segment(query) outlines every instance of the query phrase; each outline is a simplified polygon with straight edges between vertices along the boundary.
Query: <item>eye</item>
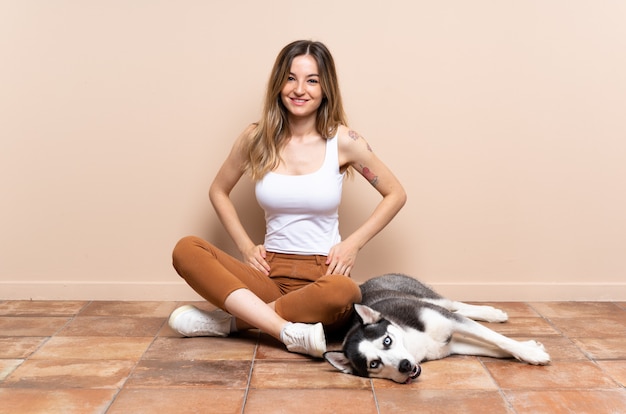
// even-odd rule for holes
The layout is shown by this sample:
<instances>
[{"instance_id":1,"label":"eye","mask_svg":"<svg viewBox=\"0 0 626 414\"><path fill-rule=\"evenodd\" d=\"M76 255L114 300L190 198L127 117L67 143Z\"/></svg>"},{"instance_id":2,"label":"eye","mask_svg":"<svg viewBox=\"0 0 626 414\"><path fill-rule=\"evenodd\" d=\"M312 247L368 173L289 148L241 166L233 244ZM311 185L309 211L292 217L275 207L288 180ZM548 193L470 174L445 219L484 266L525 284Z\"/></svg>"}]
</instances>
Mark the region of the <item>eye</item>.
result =
<instances>
[{"instance_id":1,"label":"eye","mask_svg":"<svg viewBox=\"0 0 626 414\"><path fill-rule=\"evenodd\" d=\"M393 342L392 338L390 336L386 336L383 340L383 345L387 348L391 346Z\"/></svg>"},{"instance_id":2,"label":"eye","mask_svg":"<svg viewBox=\"0 0 626 414\"><path fill-rule=\"evenodd\" d=\"M309 79L308 82L313 84L317 84L320 82L316 79Z\"/></svg>"},{"instance_id":3,"label":"eye","mask_svg":"<svg viewBox=\"0 0 626 414\"><path fill-rule=\"evenodd\" d=\"M369 367L371 369L376 369L380 367L381 363L381 361L379 360L374 360L370 362Z\"/></svg>"}]
</instances>

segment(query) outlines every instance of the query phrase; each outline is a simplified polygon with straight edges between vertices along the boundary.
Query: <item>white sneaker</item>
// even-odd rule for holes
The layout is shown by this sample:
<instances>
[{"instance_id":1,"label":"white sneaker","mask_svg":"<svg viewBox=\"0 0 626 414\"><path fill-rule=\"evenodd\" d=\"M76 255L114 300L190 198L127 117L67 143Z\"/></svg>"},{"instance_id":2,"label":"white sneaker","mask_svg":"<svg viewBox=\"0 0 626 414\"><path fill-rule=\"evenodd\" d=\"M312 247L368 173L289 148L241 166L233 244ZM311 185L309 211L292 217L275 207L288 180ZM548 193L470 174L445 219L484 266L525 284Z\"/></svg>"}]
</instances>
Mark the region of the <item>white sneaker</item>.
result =
<instances>
[{"instance_id":1,"label":"white sneaker","mask_svg":"<svg viewBox=\"0 0 626 414\"><path fill-rule=\"evenodd\" d=\"M326 342L323 327L321 323L314 324L294 323L289 322L283 329L281 333L280 338L290 352L301 353L320 358L322 358L324 352L326 352Z\"/></svg>"},{"instance_id":2,"label":"white sneaker","mask_svg":"<svg viewBox=\"0 0 626 414\"><path fill-rule=\"evenodd\" d=\"M220 309L209 312L201 310L191 305L184 305L174 310L169 318L168 323L173 330L186 337L209 336L218 336L223 337L228 336L230 332L232 316Z\"/></svg>"}]
</instances>

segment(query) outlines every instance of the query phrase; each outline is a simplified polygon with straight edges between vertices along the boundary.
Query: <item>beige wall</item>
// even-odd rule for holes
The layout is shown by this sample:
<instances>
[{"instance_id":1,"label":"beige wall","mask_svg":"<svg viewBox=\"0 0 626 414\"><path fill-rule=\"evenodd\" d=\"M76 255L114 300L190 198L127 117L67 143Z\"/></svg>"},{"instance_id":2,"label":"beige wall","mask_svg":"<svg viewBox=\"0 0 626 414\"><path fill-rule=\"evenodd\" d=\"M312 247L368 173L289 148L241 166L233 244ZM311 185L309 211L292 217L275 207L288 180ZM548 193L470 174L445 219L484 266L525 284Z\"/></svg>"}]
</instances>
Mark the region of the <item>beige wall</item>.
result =
<instances>
[{"instance_id":1,"label":"beige wall","mask_svg":"<svg viewBox=\"0 0 626 414\"><path fill-rule=\"evenodd\" d=\"M170 249L181 236L197 233L233 251L206 197L207 188L237 133L257 118L268 71L279 48L298 37L325 41L336 58L351 126L365 136L405 184L410 200L397 219L362 251L354 275L359 281L387 271L405 272L429 282L445 294L464 300L626 300L626 24L626 2L569 0L499 1L270 1L0 1L0 195L0 299L195 299L195 295L170 268ZM379 199L359 177L347 184L342 209L344 234L362 221ZM259 239L261 215L251 199L249 183L242 183L235 191L243 219Z\"/></svg>"}]
</instances>

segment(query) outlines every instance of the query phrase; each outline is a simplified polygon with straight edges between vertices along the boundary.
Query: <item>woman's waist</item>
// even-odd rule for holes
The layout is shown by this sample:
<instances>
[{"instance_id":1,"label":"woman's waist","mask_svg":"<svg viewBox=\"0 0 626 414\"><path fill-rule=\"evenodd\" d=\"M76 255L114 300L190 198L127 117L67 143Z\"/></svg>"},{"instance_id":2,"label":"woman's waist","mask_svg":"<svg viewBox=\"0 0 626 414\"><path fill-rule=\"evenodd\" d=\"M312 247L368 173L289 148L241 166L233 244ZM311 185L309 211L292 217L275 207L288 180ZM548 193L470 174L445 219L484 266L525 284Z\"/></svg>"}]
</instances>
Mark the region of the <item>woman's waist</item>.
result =
<instances>
[{"instance_id":1,"label":"woman's waist","mask_svg":"<svg viewBox=\"0 0 626 414\"><path fill-rule=\"evenodd\" d=\"M318 262L325 263L327 256L326 254L304 253L289 253L277 251L267 251L267 255L266 260L279 259L289 260L308 261L313 261Z\"/></svg>"}]
</instances>

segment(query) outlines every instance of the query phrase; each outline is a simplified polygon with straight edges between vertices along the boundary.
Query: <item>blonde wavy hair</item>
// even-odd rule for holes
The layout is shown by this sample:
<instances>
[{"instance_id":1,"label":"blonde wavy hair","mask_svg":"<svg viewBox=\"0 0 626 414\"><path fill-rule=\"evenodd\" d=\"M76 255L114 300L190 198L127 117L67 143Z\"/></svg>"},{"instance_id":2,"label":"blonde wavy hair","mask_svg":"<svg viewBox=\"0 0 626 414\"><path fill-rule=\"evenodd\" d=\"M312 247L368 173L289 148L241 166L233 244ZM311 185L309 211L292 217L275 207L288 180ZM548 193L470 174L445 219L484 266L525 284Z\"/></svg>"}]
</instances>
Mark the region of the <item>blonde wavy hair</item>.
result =
<instances>
[{"instance_id":1,"label":"blonde wavy hair","mask_svg":"<svg viewBox=\"0 0 626 414\"><path fill-rule=\"evenodd\" d=\"M279 153L290 135L290 131L287 110L283 104L280 95L289 75L293 59L298 56L308 55L314 58L318 66L320 83L323 94L322 102L317 112L316 128L318 133L326 139L332 138L340 125L348 125L342 102L334 60L326 46L319 41L299 40L286 45L278 54L271 72L266 92L263 112L260 120L253 129L244 149L245 159L243 167L245 172L251 176L253 180L258 180L277 167L280 161Z\"/></svg>"}]
</instances>

